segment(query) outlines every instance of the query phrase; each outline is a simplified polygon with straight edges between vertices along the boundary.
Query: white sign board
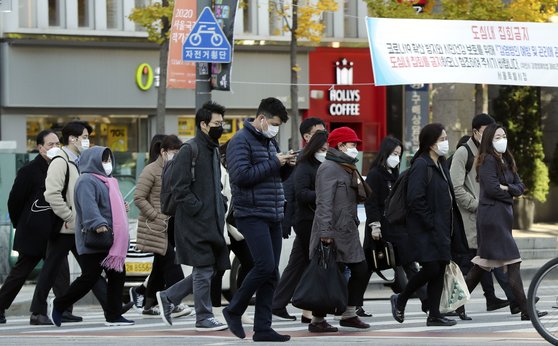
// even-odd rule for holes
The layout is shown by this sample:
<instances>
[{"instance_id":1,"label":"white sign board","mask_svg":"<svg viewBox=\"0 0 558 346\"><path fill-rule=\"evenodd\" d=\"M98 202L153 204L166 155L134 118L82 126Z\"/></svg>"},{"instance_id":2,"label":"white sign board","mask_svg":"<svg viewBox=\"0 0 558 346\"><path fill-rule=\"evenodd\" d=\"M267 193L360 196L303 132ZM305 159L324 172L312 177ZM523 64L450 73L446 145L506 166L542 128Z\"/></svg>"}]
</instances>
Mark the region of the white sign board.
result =
<instances>
[{"instance_id":1,"label":"white sign board","mask_svg":"<svg viewBox=\"0 0 558 346\"><path fill-rule=\"evenodd\" d=\"M558 86L558 25L549 23L503 22L450 20L398 19L370 18L366 17L366 21L375 81L375 85L397 85L427 83L466 83L503 85Z\"/></svg>"}]
</instances>

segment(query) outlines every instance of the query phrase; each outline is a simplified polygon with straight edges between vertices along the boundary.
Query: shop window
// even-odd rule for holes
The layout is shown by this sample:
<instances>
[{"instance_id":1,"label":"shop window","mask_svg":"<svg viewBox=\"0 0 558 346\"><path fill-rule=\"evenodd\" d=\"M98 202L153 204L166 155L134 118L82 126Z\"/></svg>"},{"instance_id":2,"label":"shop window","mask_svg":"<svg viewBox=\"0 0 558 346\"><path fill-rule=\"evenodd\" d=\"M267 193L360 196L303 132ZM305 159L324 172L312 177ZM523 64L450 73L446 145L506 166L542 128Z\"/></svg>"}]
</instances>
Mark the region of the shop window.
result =
<instances>
[{"instance_id":1,"label":"shop window","mask_svg":"<svg viewBox=\"0 0 558 346\"><path fill-rule=\"evenodd\" d=\"M324 12L322 16L322 23L324 26L324 32L323 36L326 37L334 37L334 12L328 11L329 12Z\"/></svg>"},{"instance_id":2,"label":"shop window","mask_svg":"<svg viewBox=\"0 0 558 346\"><path fill-rule=\"evenodd\" d=\"M122 30L123 26L123 2L120 0L106 0L106 9L107 25L107 29L112 30Z\"/></svg>"},{"instance_id":3,"label":"shop window","mask_svg":"<svg viewBox=\"0 0 558 346\"><path fill-rule=\"evenodd\" d=\"M358 2L353 0L344 0L344 37L349 38L356 38L358 35Z\"/></svg>"},{"instance_id":4,"label":"shop window","mask_svg":"<svg viewBox=\"0 0 558 346\"><path fill-rule=\"evenodd\" d=\"M19 11L19 27L24 28L37 28L37 0L20 0L18 4L19 4L18 13Z\"/></svg>"},{"instance_id":5,"label":"shop window","mask_svg":"<svg viewBox=\"0 0 558 346\"><path fill-rule=\"evenodd\" d=\"M93 28L94 20L94 0L78 0L78 26L81 28Z\"/></svg>"},{"instance_id":6,"label":"shop window","mask_svg":"<svg viewBox=\"0 0 558 346\"><path fill-rule=\"evenodd\" d=\"M48 9L49 27L58 27L62 28L65 27L65 9L66 5L65 0L48 0Z\"/></svg>"}]
</instances>

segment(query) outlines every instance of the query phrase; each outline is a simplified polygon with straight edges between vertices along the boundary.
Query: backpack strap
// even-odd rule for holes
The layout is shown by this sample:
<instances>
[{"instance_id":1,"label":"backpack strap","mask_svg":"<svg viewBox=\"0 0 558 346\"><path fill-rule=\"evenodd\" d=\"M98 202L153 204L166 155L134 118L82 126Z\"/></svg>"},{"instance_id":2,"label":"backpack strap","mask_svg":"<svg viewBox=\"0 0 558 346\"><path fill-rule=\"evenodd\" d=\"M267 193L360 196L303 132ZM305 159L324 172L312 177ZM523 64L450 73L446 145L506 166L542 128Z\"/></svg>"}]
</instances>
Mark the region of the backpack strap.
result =
<instances>
[{"instance_id":1,"label":"backpack strap","mask_svg":"<svg viewBox=\"0 0 558 346\"><path fill-rule=\"evenodd\" d=\"M191 159L192 157L191 166L191 170L192 182L196 181L195 175L195 171L198 155L198 146L194 139L191 139L186 142L190 145L191 149Z\"/></svg>"},{"instance_id":2,"label":"backpack strap","mask_svg":"<svg viewBox=\"0 0 558 346\"><path fill-rule=\"evenodd\" d=\"M467 152L467 160L465 168L466 170L466 174L468 174L471 170L473 165L474 159L474 155L471 149L467 143L466 142L463 146L466 148Z\"/></svg>"}]
</instances>

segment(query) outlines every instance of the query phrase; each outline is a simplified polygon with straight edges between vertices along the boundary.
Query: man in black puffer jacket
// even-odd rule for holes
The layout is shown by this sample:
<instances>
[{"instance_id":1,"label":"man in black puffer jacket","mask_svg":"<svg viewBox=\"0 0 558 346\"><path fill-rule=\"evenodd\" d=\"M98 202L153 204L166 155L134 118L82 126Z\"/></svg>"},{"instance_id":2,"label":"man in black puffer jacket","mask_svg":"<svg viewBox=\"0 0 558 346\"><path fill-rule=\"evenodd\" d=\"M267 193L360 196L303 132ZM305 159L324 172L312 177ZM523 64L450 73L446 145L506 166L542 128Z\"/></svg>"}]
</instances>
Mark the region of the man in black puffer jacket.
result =
<instances>
[{"instance_id":1,"label":"man in black puffer jacket","mask_svg":"<svg viewBox=\"0 0 558 346\"><path fill-rule=\"evenodd\" d=\"M277 144L273 138L277 135L280 125L288 121L287 112L283 104L277 98L267 98L261 101L256 118L246 120L243 128L231 139L227 149L228 166L232 191L232 203L237 227L245 238L254 259L254 267L248 274L227 308L223 309L223 314L232 333L241 338L246 337L240 320L248 305L250 298L257 292L254 323L253 341L288 341L290 336L277 334L271 327L271 306L278 275L278 266L281 250L282 235L281 224L284 217L284 207L285 199L282 184L292 170L291 165L295 163L296 155L278 153Z\"/></svg>"}]
</instances>

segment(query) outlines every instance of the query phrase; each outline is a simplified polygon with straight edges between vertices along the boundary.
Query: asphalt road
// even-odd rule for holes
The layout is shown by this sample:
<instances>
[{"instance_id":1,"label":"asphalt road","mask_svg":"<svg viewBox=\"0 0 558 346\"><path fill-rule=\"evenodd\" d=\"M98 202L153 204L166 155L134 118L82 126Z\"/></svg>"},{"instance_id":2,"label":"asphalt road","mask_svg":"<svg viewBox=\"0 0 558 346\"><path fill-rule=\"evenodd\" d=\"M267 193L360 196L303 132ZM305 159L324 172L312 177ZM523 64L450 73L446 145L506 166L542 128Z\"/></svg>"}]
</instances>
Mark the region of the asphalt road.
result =
<instances>
[{"instance_id":1,"label":"asphalt road","mask_svg":"<svg viewBox=\"0 0 558 346\"><path fill-rule=\"evenodd\" d=\"M426 315L421 312L418 299L411 299L407 308L405 321L402 325L393 320L388 299L389 291L385 290L374 299L365 301L365 309L375 316L364 319L371 324L370 330L363 332L355 332L341 328L339 333L317 335L309 333L306 326L300 322L300 311L290 306L288 310L299 318L296 322L273 320L273 328L279 332L291 335L293 339L287 344L322 345L351 345L355 344L376 345L542 345L548 344L537 334L529 321L520 321L519 315L511 315L507 308L492 312L486 312L484 299L481 292L473 292L473 298L466 307L473 321L458 321L458 325L451 327L425 327ZM83 316L84 322L63 324L60 328L52 326L30 326L28 316L8 316L8 323L0 326L0 345L135 345L231 345L251 342L251 327L246 324L247 338L242 340L236 338L228 331L199 333L194 330L195 317L191 316L175 319L173 327L166 327L159 318L144 318L134 311L125 314L127 318L135 320L136 325L125 327L105 327L103 314L99 306L77 306L74 310L75 314ZM253 317L253 307L249 307L247 314ZM331 324L338 325L337 321L328 316Z\"/></svg>"}]
</instances>

